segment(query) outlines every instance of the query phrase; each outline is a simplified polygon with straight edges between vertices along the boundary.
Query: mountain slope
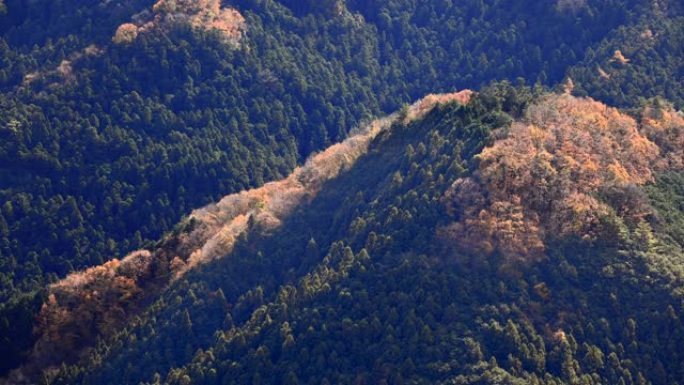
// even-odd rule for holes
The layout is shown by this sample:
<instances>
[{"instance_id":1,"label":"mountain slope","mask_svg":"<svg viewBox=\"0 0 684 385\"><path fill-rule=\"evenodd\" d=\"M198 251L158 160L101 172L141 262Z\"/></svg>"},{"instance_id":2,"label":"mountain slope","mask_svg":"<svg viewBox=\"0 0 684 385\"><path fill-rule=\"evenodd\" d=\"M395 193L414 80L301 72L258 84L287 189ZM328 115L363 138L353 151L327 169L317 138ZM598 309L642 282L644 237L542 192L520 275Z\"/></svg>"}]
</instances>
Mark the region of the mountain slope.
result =
<instances>
[{"instance_id":1,"label":"mountain slope","mask_svg":"<svg viewBox=\"0 0 684 385\"><path fill-rule=\"evenodd\" d=\"M600 132L601 122L586 116L605 113L607 129L625 134L624 123L636 124L638 135L652 136L654 126L668 127L672 139L682 138L684 124L667 109L655 118L646 110L638 122L600 104L566 95L539 95L504 85L484 90L466 104L439 106L415 122L402 117L373 141L368 152L349 169L326 183L314 198L293 211L277 229L256 221L225 256L189 271L125 329L102 342L77 365L61 369L54 383L248 383L252 382L323 383L363 382L472 384L509 383L673 383L682 376L678 346L684 336L681 320L682 248L676 232L680 209L662 205L678 205L680 165L658 162L672 153L661 153L652 159L653 167L667 167L667 172L641 186L608 179L601 193L589 194L614 212L600 217L601 228L578 228L576 233L546 237L542 254L512 261L504 248L489 255L469 249L463 238L452 238L443 230L464 217L449 207L458 178L484 176L489 163L477 160L507 141L528 139L515 130L557 130L555 120L539 123L539 109L556 110L556 117ZM615 205L642 198L641 205L652 210L640 223ZM583 212L577 210L565 223L584 220ZM541 186L538 174L528 186L532 193ZM580 174L568 174L576 183L587 184ZM504 156L514 159L526 154L515 152ZM504 214L496 220L510 221Z\"/></svg>"},{"instance_id":2,"label":"mountain slope","mask_svg":"<svg viewBox=\"0 0 684 385\"><path fill-rule=\"evenodd\" d=\"M150 248L188 212L228 194L263 185L287 175L309 155L345 138L349 131L371 117L386 114L427 93L479 87L497 78L554 88L568 76L576 93L639 111L653 103L648 98L664 95L681 109L681 4L671 1L617 0L534 2L506 1L275 1L271 0L199 1L6 0L0 3L0 228L0 355L10 358L0 364L3 373L24 361L37 338L31 326L48 294L47 286L75 271L97 266L141 247ZM679 222L671 182L676 175L654 173L669 189L653 191L666 219ZM669 240L682 239L671 224ZM661 99L654 103L657 111L668 108ZM99 325L104 331L119 326ZM146 301L131 313L143 311Z\"/></svg>"}]
</instances>

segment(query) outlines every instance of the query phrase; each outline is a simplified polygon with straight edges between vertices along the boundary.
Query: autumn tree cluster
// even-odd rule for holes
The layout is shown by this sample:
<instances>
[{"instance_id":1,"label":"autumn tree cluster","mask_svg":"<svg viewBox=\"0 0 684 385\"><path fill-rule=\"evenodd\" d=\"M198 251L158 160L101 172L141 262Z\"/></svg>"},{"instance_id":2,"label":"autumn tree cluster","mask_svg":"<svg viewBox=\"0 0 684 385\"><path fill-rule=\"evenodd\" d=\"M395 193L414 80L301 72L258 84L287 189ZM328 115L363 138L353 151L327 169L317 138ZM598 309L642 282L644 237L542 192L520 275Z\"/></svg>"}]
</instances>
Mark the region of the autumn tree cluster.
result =
<instances>
[{"instance_id":1,"label":"autumn tree cluster","mask_svg":"<svg viewBox=\"0 0 684 385\"><path fill-rule=\"evenodd\" d=\"M146 31L176 22L187 22L194 28L218 31L222 37L227 43L238 44L246 27L245 19L237 10L230 8L221 8L220 0L159 0L152 6L152 11L139 15L138 19L144 21L121 24L113 37L114 42L118 44L134 42L138 34Z\"/></svg>"},{"instance_id":2,"label":"autumn tree cluster","mask_svg":"<svg viewBox=\"0 0 684 385\"><path fill-rule=\"evenodd\" d=\"M153 252L142 250L133 252L122 259L114 259L100 265L72 274L50 286L48 298L41 308L37 318L35 331L38 337L32 356L34 362L48 364L75 357L85 348L93 344L97 337L110 335L140 309L146 299L153 298L171 282L186 270L186 263L192 251L201 247L210 235L204 233L193 220L185 223L182 229L166 237Z\"/></svg>"},{"instance_id":3,"label":"autumn tree cluster","mask_svg":"<svg viewBox=\"0 0 684 385\"><path fill-rule=\"evenodd\" d=\"M78 353L84 342L91 341L96 335L112 332L127 318L127 314L142 294L139 281L152 275L151 267L152 255L145 250L131 254L122 261L115 259L103 264L72 275L50 287L50 294L39 315L37 329L40 334L40 338L34 349L34 357L39 360L48 362Z\"/></svg>"},{"instance_id":4,"label":"autumn tree cluster","mask_svg":"<svg viewBox=\"0 0 684 385\"><path fill-rule=\"evenodd\" d=\"M402 112L406 116L403 116L403 123L407 124L423 117L437 105L440 104L445 104L455 102L463 105L468 104L474 93L472 90L467 89L456 92L439 94L429 94L403 111Z\"/></svg>"},{"instance_id":5,"label":"autumn tree cluster","mask_svg":"<svg viewBox=\"0 0 684 385\"><path fill-rule=\"evenodd\" d=\"M645 135L660 147L662 155L658 160L655 168L660 171L684 169L684 114L680 111L675 111L671 105L659 99L655 99L643 109L641 116L641 121Z\"/></svg>"},{"instance_id":6,"label":"autumn tree cluster","mask_svg":"<svg viewBox=\"0 0 684 385\"><path fill-rule=\"evenodd\" d=\"M446 193L447 210L457 220L444 230L444 234L470 252L487 254L498 253L508 261L527 261L542 257L546 239L573 237L592 240L607 236L617 220L633 226L644 226L651 212L638 186L651 182L657 172L672 168L681 169L684 120L678 113L663 107L647 107L641 123L627 115L596 101L564 95L549 95L527 109L525 118L498 132L500 138L479 155L479 169L470 177L457 180Z\"/></svg>"}]
</instances>

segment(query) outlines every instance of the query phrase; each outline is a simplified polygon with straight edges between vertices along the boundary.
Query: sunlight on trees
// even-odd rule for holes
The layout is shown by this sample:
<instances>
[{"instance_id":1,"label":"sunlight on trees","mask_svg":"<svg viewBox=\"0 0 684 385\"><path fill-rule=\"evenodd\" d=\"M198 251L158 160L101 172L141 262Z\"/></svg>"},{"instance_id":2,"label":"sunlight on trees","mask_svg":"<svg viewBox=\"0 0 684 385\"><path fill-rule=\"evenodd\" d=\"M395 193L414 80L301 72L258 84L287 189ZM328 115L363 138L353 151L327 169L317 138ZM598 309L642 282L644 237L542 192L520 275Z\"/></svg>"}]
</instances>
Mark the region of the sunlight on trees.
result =
<instances>
[{"instance_id":1,"label":"sunlight on trees","mask_svg":"<svg viewBox=\"0 0 684 385\"><path fill-rule=\"evenodd\" d=\"M121 44L127 44L133 42L137 38L138 34L176 22L186 22L195 28L218 31L226 43L238 44L246 27L246 22L244 18L237 10L230 8L221 8L220 0L201 0L197 1L183 0L160 0L152 6L152 16L146 21L137 24L129 23L122 24L117 30L113 39L114 43Z\"/></svg>"},{"instance_id":2,"label":"sunlight on trees","mask_svg":"<svg viewBox=\"0 0 684 385\"><path fill-rule=\"evenodd\" d=\"M480 163L478 172L471 178L457 180L445 195L447 211L458 220L443 230L445 235L471 252L490 254L497 252L509 261L534 260L542 255L545 238L574 236L586 239L595 239L600 236L602 221L616 210L621 219L637 224L643 221L651 212L639 194L629 193L631 187L653 182L655 172L681 167L684 144L684 118L669 107L648 106L644 111L641 124L629 116L590 99L583 99L564 94L548 96L529 108L524 119L511 125L504 137L478 155ZM599 199L601 193L607 198Z\"/></svg>"}]
</instances>

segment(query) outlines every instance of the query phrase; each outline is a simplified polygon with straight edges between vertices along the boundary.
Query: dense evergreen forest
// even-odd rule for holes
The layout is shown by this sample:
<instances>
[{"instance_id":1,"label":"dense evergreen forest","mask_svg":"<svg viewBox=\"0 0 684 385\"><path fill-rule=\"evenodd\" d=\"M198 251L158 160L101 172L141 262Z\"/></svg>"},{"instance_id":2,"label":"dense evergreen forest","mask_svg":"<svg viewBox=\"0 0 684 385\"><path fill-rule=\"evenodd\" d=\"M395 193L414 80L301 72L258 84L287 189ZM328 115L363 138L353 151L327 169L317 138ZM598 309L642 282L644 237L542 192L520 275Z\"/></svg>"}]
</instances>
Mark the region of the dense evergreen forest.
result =
<instances>
[{"instance_id":1,"label":"dense evergreen forest","mask_svg":"<svg viewBox=\"0 0 684 385\"><path fill-rule=\"evenodd\" d=\"M587 243L575 238L547 239L539 264L517 266L495 245L486 259L481 250L447 246L434 238L469 217L465 211L446 209L453 182L478 170L481 150L550 89L592 97L642 118L650 112L674 111L684 107L684 7L676 1L616 0L563 0L544 2L506 0L276 1L272 0L178 1L0 0L0 350L2 374L30 360L30 368L65 365L42 378L53 383L394 383L634 383L673 384L684 376L677 344L683 341L680 275L684 197L680 164L655 167L634 192L651 210L646 221L628 220L611 234L621 234L617 243L603 242L604 232ZM278 229L249 232L239 237L229 258L203 265L163 285L157 282L111 326L72 331L61 351L40 343L36 325L42 303L50 303L48 285L76 272L142 248L153 250L187 231L189 212L226 196L285 177L312 154L342 140L373 119L396 111L427 94L465 89L479 90L471 102L439 107L423 119L401 121L372 141L368 155L325 185L313 200L288 217ZM194 16L215 13L219 6L245 18L237 37L228 43L218 26L199 27ZM632 195L607 189L585 193L612 202ZM651 134L655 144L676 154L671 134ZM120 38L123 25L133 26L135 34ZM551 226L543 214L536 226ZM620 217L620 209L600 206Z\"/></svg>"},{"instance_id":2,"label":"dense evergreen forest","mask_svg":"<svg viewBox=\"0 0 684 385\"><path fill-rule=\"evenodd\" d=\"M545 257L532 263L508 263L504 253L487 256L470 254L441 232L455 217L443 204L453 180L473 174L478 162L475 157L489 141L491 130L508 125L540 95L504 85L484 90L466 106L455 103L435 109L423 119L409 124L395 123L391 129L374 140L367 155L339 177L329 182L313 201L294 212L278 230L263 229L257 224L240 238L229 256L196 268L176 282L125 329L89 352L80 365L63 366L53 383L236 383L348 383L543 384L580 383L673 384L683 375L678 342L684 334L681 318L682 252L679 233L682 201L681 172L664 174L643 193L657 211L647 224L630 223L631 217L604 216L601 237L589 240L571 236L548 239ZM605 200L618 207L627 198L606 196ZM658 233L643 228L652 225Z\"/></svg>"}]
</instances>

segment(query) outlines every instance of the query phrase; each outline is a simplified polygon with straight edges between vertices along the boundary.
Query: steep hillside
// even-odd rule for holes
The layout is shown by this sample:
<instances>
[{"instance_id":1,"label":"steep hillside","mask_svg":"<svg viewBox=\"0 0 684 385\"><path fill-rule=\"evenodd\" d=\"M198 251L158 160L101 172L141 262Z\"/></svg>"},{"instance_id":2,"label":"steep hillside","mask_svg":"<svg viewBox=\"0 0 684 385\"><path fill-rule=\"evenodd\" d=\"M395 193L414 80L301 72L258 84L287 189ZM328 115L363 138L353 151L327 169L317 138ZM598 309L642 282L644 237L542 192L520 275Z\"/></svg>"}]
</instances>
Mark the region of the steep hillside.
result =
<instances>
[{"instance_id":1,"label":"steep hillside","mask_svg":"<svg viewBox=\"0 0 684 385\"><path fill-rule=\"evenodd\" d=\"M428 94L470 88L479 89L497 79L519 84L536 84L535 90L563 88L631 111L598 118L621 121L597 137L601 143L585 150L599 152L615 162L567 149L593 138L591 124L579 125L583 138L560 139L577 128L574 123L549 132L535 132L536 140L557 141L559 148L518 142L530 136L524 119L515 124L506 145L494 146L471 164L472 147L460 166L472 172L479 161L491 164L444 190L444 203L460 194L474 200L472 208L446 203L445 223L436 232L443 238L457 238L462 254L508 254L508 260L544 260L554 243L576 238L599 239L604 230L603 215L625 216L625 225L612 230L622 235L639 227L641 234L665 236L652 217L680 224L676 205L679 149L676 109L682 108L681 39L683 8L678 2L658 0L440 1L138 0L0 0L0 350L2 375L25 361L47 336L32 330L43 303L51 304L50 286L78 270L120 280L109 294L127 305L111 308L107 318L88 318L99 305L96 295L73 325L91 324L63 342L59 354L43 343L47 365L62 357L74 361L99 333L109 334L155 301L171 279L175 288L195 262L225 255L250 227L264 225L274 233L282 231L283 213L291 218L290 205L249 223L247 214L218 212L235 220L232 228L217 228L212 241L212 258L177 255L168 235L193 229L181 219L193 210L243 190L260 192L247 210L263 209L282 185L267 184L289 175L311 155L347 138L350 131ZM521 193L518 188L540 175L525 175L516 186L500 186L502 176L493 172L502 165L523 173L521 165L498 160L509 144L521 146L541 172L561 173L570 160L583 164L572 169L594 183L576 190ZM523 106L506 86L482 93L489 98L468 120L490 116L483 126L493 129L521 116ZM158 272L154 253L140 253L127 262L113 260L138 249L157 250L160 240L168 252ZM646 189L662 214L649 210L627 215L615 202L622 200L624 207L647 206ZM548 174L540 183L567 186L578 181ZM613 167L608 174L595 175L582 163L588 158L596 168ZM564 202L550 209L529 201L554 198ZM681 235L674 224L667 226L668 242L679 242ZM617 177L636 186L627 192L612 186ZM660 119L665 110L672 122L648 126L646 118ZM587 214L582 223L565 223L580 210ZM185 359L169 358L160 373ZM528 237L517 244L509 241L522 233ZM201 338L190 343L192 349L207 342ZM152 269L140 276L139 263ZM200 215L202 225L217 225ZM509 203L506 193L522 198ZM137 287L142 278L150 287ZM320 247L326 252L332 241Z\"/></svg>"},{"instance_id":2,"label":"steep hillside","mask_svg":"<svg viewBox=\"0 0 684 385\"><path fill-rule=\"evenodd\" d=\"M454 102L467 103L472 92L464 91L459 93L428 96L402 113L372 122L360 132L314 156L287 178L280 181L267 183L262 187L224 197L220 202L195 211L153 249L133 252L120 261L116 259L83 272L73 274L51 286L48 299L41 309L37 325L39 336L28 366L11 377L19 379L22 373L30 374L39 368L75 360L100 337L108 337L151 301L163 294L167 286L182 278L189 272L230 254L243 237L252 233L269 233L279 229L296 209L315 199L327 182L352 167L359 158L367 153L370 144L376 136L389 129L391 125L420 118L438 103Z\"/></svg>"},{"instance_id":3,"label":"steep hillside","mask_svg":"<svg viewBox=\"0 0 684 385\"><path fill-rule=\"evenodd\" d=\"M322 175L306 168L336 170L326 182L315 176L316 194L305 193L289 179L228 198L199 212L157 246L177 268L168 288L117 334L107 330L95 349L83 351L78 364L61 368L51 383L280 383L409 383L482 384L506 383L535 384L585 383L670 384L682 376L680 344L684 335L681 314L684 256L680 231L682 154L667 150L684 138L684 119L672 109L651 106L634 118L597 102L564 94L545 95L501 85L485 89L468 99L431 97L396 115L382 130L373 130L320 154L293 177L301 182L302 175ZM69 313L84 316L93 295L91 284L76 275L54 286L45 310L53 346L42 344L35 358L52 361L83 325L69 320ZM138 252L112 269L129 278L132 259L148 258ZM470 234L454 236L454 227L476 219L491 226L469 225ZM189 263L199 238L204 262L190 268ZM244 230L234 230L242 206L249 209ZM558 206L542 209L531 197L556 194L540 201L558 202ZM591 171L591 162L608 164L605 175ZM511 196L510 207L502 209L501 196ZM105 283L118 281L85 272ZM127 303L122 291L110 298ZM300 195L295 206L281 204ZM515 167L539 162L540 167ZM585 134L602 140L585 141ZM519 244L538 249L522 251ZM448 102L433 109L434 101Z\"/></svg>"}]
</instances>

